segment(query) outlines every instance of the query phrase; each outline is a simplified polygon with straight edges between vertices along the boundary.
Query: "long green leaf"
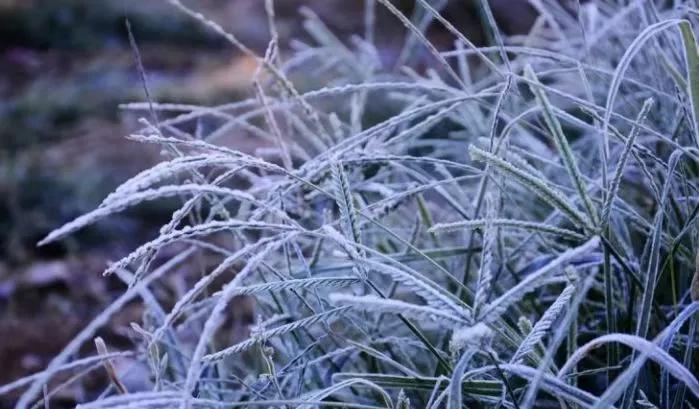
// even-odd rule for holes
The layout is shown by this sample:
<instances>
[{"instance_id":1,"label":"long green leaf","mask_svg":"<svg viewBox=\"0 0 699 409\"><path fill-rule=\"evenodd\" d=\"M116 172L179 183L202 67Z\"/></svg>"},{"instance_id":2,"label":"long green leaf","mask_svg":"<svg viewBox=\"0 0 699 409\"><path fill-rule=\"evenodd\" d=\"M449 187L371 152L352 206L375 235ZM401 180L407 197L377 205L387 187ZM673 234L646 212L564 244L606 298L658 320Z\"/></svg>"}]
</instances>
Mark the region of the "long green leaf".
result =
<instances>
[{"instance_id":1,"label":"long green leaf","mask_svg":"<svg viewBox=\"0 0 699 409\"><path fill-rule=\"evenodd\" d=\"M679 25L682 36L685 54L686 65L688 77L688 91L690 98L693 127L695 138L695 143L699 143L699 79L699 52L697 49L696 39L689 21L683 20Z\"/></svg>"},{"instance_id":2,"label":"long green leaf","mask_svg":"<svg viewBox=\"0 0 699 409\"><path fill-rule=\"evenodd\" d=\"M564 165L576 189L582 200L588 215L594 224L598 224L598 216L593 202L588 193L588 189L583 176L579 169L573 152L564 133L560 123L538 79L530 65L525 66L525 76L531 81L530 88L535 96L538 103L542 108L546 125L553 137L556 146L560 153Z\"/></svg>"},{"instance_id":3,"label":"long green leaf","mask_svg":"<svg viewBox=\"0 0 699 409\"><path fill-rule=\"evenodd\" d=\"M386 388L390 388L411 390L432 391L440 378L432 377L413 377L372 373L338 373L332 376L334 381L340 381L355 378L360 378L368 380L376 384ZM482 380L468 380L462 382L462 389L464 394L488 396L500 396L502 393L502 384L500 381ZM444 388L450 384L442 380L441 384Z\"/></svg>"}]
</instances>

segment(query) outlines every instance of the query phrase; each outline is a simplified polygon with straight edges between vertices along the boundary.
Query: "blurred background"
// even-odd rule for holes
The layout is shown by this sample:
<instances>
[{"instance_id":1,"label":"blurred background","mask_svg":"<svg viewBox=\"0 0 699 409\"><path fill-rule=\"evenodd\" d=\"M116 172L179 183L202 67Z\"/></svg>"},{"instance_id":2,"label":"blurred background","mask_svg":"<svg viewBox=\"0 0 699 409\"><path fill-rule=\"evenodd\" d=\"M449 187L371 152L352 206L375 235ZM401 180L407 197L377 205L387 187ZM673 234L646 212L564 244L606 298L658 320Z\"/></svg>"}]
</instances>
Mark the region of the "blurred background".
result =
<instances>
[{"instance_id":1,"label":"blurred background","mask_svg":"<svg viewBox=\"0 0 699 409\"><path fill-rule=\"evenodd\" d=\"M145 99L125 27L125 18L129 19L140 51L155 101L213 105L251 96L250 79L257 66L192 19L160 0L0 0L0 369L0 385L42 369L85 324L125 289L119 279L100 275L109 260L117 259L144 241L154 237L176 203L155 202L105 220L58 243L39 248L34 244L51 230L93 208L121 182L160 160L160 151L123 138L138 126L135 114L120 110L118 104ZM306 39L300 6L309 6L343 41L362 30L363 1L323 0L276 0L278 27L284 48L292 38ZM193 0L185 2L236 34L243 42L262 53L269 39L263 0ZM493 0L490 4L505 34L524 33L536 15L525 0ZM443 14L475 43L484 44L477 2L469 0L449 0ZM391 67L403 43L403 26L379 6L377 47L387 68ZM114 348L129 348L128 323L140 320L140 307L136 304L125 309L100 333ZM104 384L100 374L65 390L61 396L52 397L52 407L70 406L84 394ZM446 49L452 46L453 38L435 26L428 30L429 37ZM412 15L413 0L393 1L408 15ZM0 408L10 406L12 398L0 397ZM254 148L255 140L248 136L244 142Z\"/></svg>"}]
</instances>

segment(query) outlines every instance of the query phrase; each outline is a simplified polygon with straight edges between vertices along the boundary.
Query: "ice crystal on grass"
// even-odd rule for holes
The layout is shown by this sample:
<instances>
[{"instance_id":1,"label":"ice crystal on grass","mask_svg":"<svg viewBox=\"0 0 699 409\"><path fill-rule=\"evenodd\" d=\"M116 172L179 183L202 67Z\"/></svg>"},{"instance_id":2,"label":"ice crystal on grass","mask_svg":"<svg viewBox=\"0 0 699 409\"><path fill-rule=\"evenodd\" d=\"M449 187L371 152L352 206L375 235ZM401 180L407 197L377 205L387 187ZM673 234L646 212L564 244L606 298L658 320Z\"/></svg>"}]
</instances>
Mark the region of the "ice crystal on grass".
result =
<instances>
[{"instance_id":1,"label":"ice crystal on grass","mask_svg":"<svg viewBox=\"0 0 699 409\"><path fill-rule=\"evenodd\" d=\"M136 142L161 145L169 158L125 182L95 210L55 230L42 243L53 241L126 208L162 198L181 198L182 204L159 234L106 268L131 282L128 290L69 344L43 372L0 388L2 394L25 387L16 407L30 408L58 375L124 355L119 351L99 357L78 357L83 345L125 304L141 297L148 317L137 328L143 341L129 356L151 364L156 390L121 394L110 388L84 408L171 407L507 407L656 407L665 409L698 406L696 334L699 190L697 110L699 60L694 32L699 14L693 2L668 2L593 0L568 7L556 1L531 1L539 15L527 35L505 36L486 0L477 2L492 45L478 46L457 29L440 1L416 0L412 16L392 0L365 0L365 37L339 38L310 10L303 11L311 39L287 50L274 25L274 3L266 0L271 40L265 55L258 55L224 27L180 1L170 0L174 7L220 35L258 64L253 97L225 105L204 107L153 102L125 104L125 110L156 113L130 136ZM392 68L378 58L375 23L380 16L406 29L399 61L408 66ZM209 261L174 301L161 287L164 275L197 257ZM241 296L255 298L255 313L266 326L249 334L229 328ZM264 159L221 144L223 136L247 133L268 143ZM427 30L441 26L456 41L452 51L433 44ZM207 132L190 134L191 120L215 123ZM430 61L427 71L410 65L418 52Z\"/></svg>"}]
</instances>

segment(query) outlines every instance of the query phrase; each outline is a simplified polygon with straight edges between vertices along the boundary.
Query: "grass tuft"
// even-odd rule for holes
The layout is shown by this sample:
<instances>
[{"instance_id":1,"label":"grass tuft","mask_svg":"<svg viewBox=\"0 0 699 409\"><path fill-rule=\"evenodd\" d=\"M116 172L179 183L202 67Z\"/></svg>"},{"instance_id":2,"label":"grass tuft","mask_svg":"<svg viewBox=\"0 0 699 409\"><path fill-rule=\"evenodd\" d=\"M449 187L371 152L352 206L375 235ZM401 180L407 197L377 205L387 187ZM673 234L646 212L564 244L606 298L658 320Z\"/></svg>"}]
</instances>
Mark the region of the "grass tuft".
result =
<instances>
[{"instance_id":1,"label":"grass tuft","mask_svg":"<svg viewBox=\"0 0 699 409\"><path fill-rule=\"evenodd\" d=\"M161 145L169 158L125 182L96 209L52 232L40 244L57 240L113 214L149 201L180 197L182 204L158 235L107 267L132 285L52 361L45 371L1 387L0 394L23 389L17 408L29 408L45 394L52 397L57 375L107 364L113 384L101 397L87 397L83 408L229 407L462 408L516 408L699 407L696 322L699 309L699 160L698 140L699 60L694 31L699 13L692 2L621 2L606 0L579 2L572 12L555 2L533 2L540 14L527 36L504 36L486 1L481 5L494 45L476 46L447 19L442 2L416 1L412 18L390 0L365 0L364 35L345 42L305 9L311 40L287 52L274 24L274 3L266 0L271 41L263 57L215 22L177 0L169 0L175 8L216 33L258 63L251 98L217 106L162 104L150 100L122 107L151 117L129 137L137 142ZM101 343L98 357L79 357L83 347L112 316L138 297L146 308L134 351L107 353ZM381 16L397 18L407 37L399 61L409 64L421 52L433 63L424 73L416 67L387 67L378 55L376 20ZM121 375L111 363L126 354L146 364L156 382L140 393L117 386ZM254 299L257 322L249 332L229 325L242 297ZM252 155L221 143L225 136L245 134L258 139L266 148ZM183 265L196 272L174 301L163 280ZM442 50L426 32L431 23L445 28L455 41L454 50ZM191 134L192 122L208 124Z\"/></svg>"}]
</instances>

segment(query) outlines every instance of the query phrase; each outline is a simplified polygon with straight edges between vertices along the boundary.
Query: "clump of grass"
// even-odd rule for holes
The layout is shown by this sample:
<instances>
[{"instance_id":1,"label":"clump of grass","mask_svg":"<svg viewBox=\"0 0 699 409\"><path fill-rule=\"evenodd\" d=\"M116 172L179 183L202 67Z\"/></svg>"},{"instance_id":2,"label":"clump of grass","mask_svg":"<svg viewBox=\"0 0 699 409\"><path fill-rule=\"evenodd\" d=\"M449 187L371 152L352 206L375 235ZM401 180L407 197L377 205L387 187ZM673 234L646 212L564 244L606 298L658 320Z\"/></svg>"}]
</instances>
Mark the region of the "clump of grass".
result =
<instances>
[{"instance_id":1,"label":"clump of grass","mask_svg":"<svg viewBox=\"0 0 699 409\"><path fill-rule=\"evenodd\" d=\"M128 281L129 289L79 335L43 372L0 388L1 393L25 387L17 406L23 408L40 398L41 389L59 372L96 367L119 352L73 360L80 348L120 308L135 297L143 300L148 318L135 327L142 341L133 353L152 370L153 386L145 391L109 390L81 407L354 407L358 408L565 407L691 407L699 402L696 344L698 216L697 49L693 33L699 11L679 0L671 6L639 1L624 5L600 0L578 4L573 13L549 1L527 36L503 37L483 0L484 17L495 44L476 48L440 14L441 7L419 0L412 20L387 0L366 0L366 34L345 44L308 11L310 43L296 43L292 54L279 53L278 34L270 17L270 47L261 57L220 26L176 0L170 2L260 63L252 97L214 108L149 102L125 105L126 109L153 113L132 139L161 146L172 157L126 182L96 210L51 233L43 242L53 241L124 208L164 197L181 196L184 203L161 233L106 269ZM376 7L386 7L406 29L404 56L424 51L436 64L426 72L385 67L373 42ZM214 263L166 309L160 278L195 256ZM255 297L258 319L250 335L234 343L224 342L225 320L240 296ZM218 142L222 135L248 133L266 143L265 157L246 154ZM439 50L424 34L429 23L443 25L455 38L455 50ZM302 75L326 79L317 88L299 89L291 79ZM180 255L163 261L165 250L175 248ZM236 275L222 286L217 284L232 269ZM273 2L265 2L268 13L274 15Z\"/></svg>"}]
</instances>

